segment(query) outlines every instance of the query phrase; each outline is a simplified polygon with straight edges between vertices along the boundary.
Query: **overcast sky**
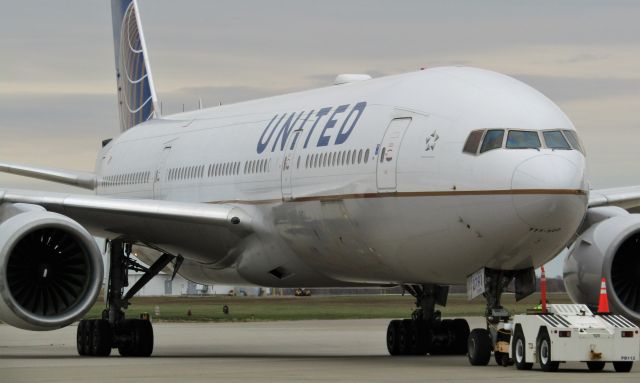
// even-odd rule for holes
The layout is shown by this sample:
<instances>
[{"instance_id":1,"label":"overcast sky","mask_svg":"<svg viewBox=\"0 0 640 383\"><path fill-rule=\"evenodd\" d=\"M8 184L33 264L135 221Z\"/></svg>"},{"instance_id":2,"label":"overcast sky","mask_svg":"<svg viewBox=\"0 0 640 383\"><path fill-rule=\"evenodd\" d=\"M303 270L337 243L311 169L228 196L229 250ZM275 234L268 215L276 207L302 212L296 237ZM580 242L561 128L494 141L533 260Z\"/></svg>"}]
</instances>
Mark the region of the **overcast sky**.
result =
<instances>
[{"instance_id":1,"label":"overcast sky","mask_svg":"<svg viewBox=\"0 0 640 383\"><path fill-rule=\"evenodd\" d=\"M595 188L640 184L640 2L607 0L541 1L284 1L138 0L156 86L165 114L195 107L200 97L208 106L327 85L339 73L369 73L376 76L406 72L425 67L460 64L499 71L525 81L550 97L571 117L587 147L590 178ZM100 141L118 134L110 0L31 0L4 2L0 18L0 160L92 171ZM73 190L68 188L0 174L0 186L54 190Z\"/></svg>"}]
</instances>

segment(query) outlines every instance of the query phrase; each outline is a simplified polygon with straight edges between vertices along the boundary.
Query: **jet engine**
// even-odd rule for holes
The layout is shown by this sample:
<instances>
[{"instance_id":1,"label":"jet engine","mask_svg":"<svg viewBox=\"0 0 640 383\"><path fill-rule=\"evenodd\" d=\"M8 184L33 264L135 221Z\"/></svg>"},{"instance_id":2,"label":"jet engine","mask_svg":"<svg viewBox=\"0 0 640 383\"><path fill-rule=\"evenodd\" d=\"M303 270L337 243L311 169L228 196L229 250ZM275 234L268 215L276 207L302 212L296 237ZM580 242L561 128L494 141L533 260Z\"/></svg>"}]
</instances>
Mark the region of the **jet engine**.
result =
<instances>
[{"instance_id":1,"label":"jet engine","mask_svg":"<svg viewBox=\"0 0 640 383\"><path fill-rule=\"evenodd\" d=\"M602 277L606 278L607 289L610 311L624 315L640 324L640 214L629 214L620 208L603 208L598 212L590 212L592 216L600 216L602 220L592 225L576 240L565 261L564 268L564 281L567 291L574 302L586 304L596 308L598 304ZM602 213L610 216L605 218ZM614 216L609 213L620 214Z\"/></svg>"},{"instance_id":2,"label":"jet engine","mask_svg":"<svg viewBox=\"0 0 640 383\"><path fill-rule=\"evenodd\" d=\"M24 204L5 204L0 205L0 320L19 328L31 330L52 330L66 326L79 319L94 305L101 287L103 278L103 264L101 252L92 236L80 224L65 216L47 211L39 206Z\"/></svg>"}]
</instances>

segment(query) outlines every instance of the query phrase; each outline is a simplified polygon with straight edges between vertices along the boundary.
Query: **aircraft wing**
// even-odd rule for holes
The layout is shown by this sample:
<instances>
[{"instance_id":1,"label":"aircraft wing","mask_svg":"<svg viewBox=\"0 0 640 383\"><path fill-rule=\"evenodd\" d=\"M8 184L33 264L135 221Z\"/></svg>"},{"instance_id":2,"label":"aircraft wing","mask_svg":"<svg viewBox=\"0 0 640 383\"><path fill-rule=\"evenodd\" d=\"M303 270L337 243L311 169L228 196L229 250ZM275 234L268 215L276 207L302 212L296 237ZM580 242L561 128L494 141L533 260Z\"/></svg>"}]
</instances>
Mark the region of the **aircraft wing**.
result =
<instances>
[{"instance_id":1,"label":"aircraft wing","mask_svg":"<svg viewBox=\"0 0 640 383\"><path fill-rule=\"evenodd\" d=\"M230 250L237 246L241 240L253 232L251 217L238 207L228 204L189 203L157 200L112 198L101 196L18 190L0 190L0 203L18 203L38 205L49 211L59 213L77 221L95 236L108 237L122 236L133 241L149 244L166 251L211 263L228 255Z\"/></svg>"},{"instance_id":2,"label":"aircraft wing","mask_svg":"<svg viewBox=\"0 0 640 383\"><path fill-rule=\"evenodd\" d=\"M617 206L626 209L632 209L640 207L640 186L628 186L630 187L625 187L606 189L594 190L590 191L588 207L611 206Z\"/></svg>"},{"instance_id":3,"label":"aircraft wing","mask_svg":"<svg viewBox=\"0 0 640 383\"><path fill-rule=\"evenodd\" d=\"M96 186L96 178L95 174L88 172L79 172L50 168L43 168L26 165L0 162L0 172L2 172L39 179L75 186L87 189L94 190Z\"/></svg>"}]
</instances>

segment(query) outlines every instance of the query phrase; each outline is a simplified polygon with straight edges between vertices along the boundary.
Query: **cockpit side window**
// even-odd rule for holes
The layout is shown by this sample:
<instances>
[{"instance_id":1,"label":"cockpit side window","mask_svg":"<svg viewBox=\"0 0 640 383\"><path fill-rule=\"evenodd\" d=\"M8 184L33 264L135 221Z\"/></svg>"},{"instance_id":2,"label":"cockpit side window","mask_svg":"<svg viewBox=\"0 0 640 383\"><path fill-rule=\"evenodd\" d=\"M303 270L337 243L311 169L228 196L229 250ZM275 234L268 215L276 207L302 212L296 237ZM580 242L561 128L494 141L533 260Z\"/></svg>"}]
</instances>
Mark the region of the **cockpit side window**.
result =
<instances>
[{"instance_id":1,"label":"cockpit side window","mask_svg":"<svg viewBox=\"0 0 640 383\"><path fill-rule=\"evenodd\" d=\"M540 139L537 131L530 131L510 130L507 137L506 148L509 149L539 149L541 145Z\"/></svg>"},{"instance_id":2,"label":"cockpit side window","mask_svg":"<svg viewBox=\"0 0 640 383\"><path fill-rule=\"evenodd\" d=\"M477 154L478 148L482 139L485 130L476 130L471 132L467 139L463 149L463 152L471 154Z\"/></svg>"},{"instance_id":3,"label":"cockpit side window","mask_svg":"<svg viewBox=\"0 0 640 383\"><path fill-rule=\"evenodd\" d=\"M576 133L574 131L570 130L563 130L564 135L569 142L573 148L583 153L584 155L584 151Z\"/></svg>"},{"instance_id":4,"label":"cockpit side window","mask_svg":"<svg viewBox=\"0 0 640 383\"><path fill-rule=\"evenodd\" d=\"M545 141L546 147L551 149L570 150L571 147L565 138L563 134L559 131L544 131L543 136Z\"/></svg>"},{"instance_id":5,"label":"cockpit side window","mask_svg":"<svg viewBox=\"0 0 640 383\"><path fill-rule=\"evenodd\" d=\"M488 130L484 137L482 145L480 149L480 154L490 150L497 149L501 148L503 143L504 134L504 130Z\"/></svg>"}]
</instances>

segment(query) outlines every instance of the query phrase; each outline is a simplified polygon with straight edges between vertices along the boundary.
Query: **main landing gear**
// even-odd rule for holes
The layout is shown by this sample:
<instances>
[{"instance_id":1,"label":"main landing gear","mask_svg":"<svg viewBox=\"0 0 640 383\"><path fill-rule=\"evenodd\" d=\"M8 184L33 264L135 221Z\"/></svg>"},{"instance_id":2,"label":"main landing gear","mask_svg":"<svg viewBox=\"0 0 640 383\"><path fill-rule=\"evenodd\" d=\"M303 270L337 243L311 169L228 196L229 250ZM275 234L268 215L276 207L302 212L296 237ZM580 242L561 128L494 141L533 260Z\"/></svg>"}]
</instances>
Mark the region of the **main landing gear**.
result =
<instances>
[{"instance_id":1,"label":"main landing gear","mask_svg":"<svg viewBox=\"0 0 640 383\"><path fill-rule=\"evenodd\" d=\"M182 261L182 257L164 254L149 268L144 267L131 258L131 244L126 244L121 240L114 240L109 243L110 261L106 306L101 319L81 320L78 326L77 335L77 349L80 356L106 356L110 355L112 348L117 348L121 356L138 357L147 357L152 354L154 342L153 329L150 321L146 319L125 319L125 309L130 305L130 299L156 275L175 258L174 276ZM143 275L124 295L124 288L128 286L128 270L143 271Z\"/></svg>"},{"instance_id":2,"label":"main landing gear","mask_svg":"<svg viewBox=\"0 0 640 383\"><path fill-rule=\"evenodd\" d=\"M440 312L435 310L435 303L445 306L448 293L448 287L432 284L422 285L404 285L404 289L416 298L416 309L413 313L411 319L393 320L389 323L387 331L387 348L389 353L394 356L401 355L441 355L445 354L454 355L464 355L467 351L467 339L469 335L469 325L465 319L442 320Z\"/></svg>"}]
</instances>

